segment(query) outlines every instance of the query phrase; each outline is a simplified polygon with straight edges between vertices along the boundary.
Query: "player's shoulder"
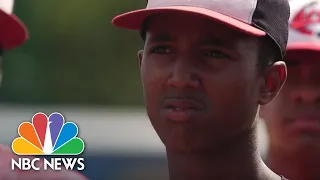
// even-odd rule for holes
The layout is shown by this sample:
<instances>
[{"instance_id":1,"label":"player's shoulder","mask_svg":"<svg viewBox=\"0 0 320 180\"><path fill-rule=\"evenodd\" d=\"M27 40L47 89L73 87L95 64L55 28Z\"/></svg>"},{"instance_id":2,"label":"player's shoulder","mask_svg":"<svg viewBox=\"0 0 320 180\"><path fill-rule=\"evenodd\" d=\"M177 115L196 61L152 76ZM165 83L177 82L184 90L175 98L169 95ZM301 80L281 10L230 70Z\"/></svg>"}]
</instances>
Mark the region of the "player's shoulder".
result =
<instances>
[{"instance_id":1,"label":"player's shoulder","mask_svg":"<svg viewBox=\"0 0 320 180\"><path fill-rule=\"evenodd\" d=\"M19 158L18 156L13 153L11 148L8 146L1 144L0 145L0 179L13 180L34 180L38 179L55 180L89 180L81 174L75 171L66 170L56 171L49 170L45 171L39 170L41 171L24 171L12 170L11 167L11 160ZM31 158L31 159L35 157L29 156L27 157Z\"/></svg>"}]
</instances>

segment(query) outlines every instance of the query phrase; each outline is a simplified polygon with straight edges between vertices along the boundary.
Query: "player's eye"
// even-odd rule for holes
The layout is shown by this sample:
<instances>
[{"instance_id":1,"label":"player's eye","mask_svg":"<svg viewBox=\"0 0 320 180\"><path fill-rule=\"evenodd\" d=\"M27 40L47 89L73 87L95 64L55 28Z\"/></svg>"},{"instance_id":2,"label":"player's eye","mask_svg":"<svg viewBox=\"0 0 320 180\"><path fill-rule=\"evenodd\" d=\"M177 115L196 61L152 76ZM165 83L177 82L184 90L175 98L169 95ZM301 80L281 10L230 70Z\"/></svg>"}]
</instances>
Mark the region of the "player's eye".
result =
<instances>
[{"instance_id":1,"label":"player's eye","mask_svg":"<svg viewBox=\"0 0 320 180\"><path fill-rule=\"evenodd\" d=\"M212 58L220 58L218 59L224 58L228 58L228 56L220 51L218 50L207 50L209 51L205 51L205 56Z\"/></svg>"},{"instance_id":2,"label":"player's eye","mask_svg":"<svg viewBox=\"0 0 320 180\"><path fill-rule=\"evenodd\" d=\"M157 46L151 49L151 53L162 54L170 53L171 52L171 48L168 46Z\"/></svg>"}]
</instances>

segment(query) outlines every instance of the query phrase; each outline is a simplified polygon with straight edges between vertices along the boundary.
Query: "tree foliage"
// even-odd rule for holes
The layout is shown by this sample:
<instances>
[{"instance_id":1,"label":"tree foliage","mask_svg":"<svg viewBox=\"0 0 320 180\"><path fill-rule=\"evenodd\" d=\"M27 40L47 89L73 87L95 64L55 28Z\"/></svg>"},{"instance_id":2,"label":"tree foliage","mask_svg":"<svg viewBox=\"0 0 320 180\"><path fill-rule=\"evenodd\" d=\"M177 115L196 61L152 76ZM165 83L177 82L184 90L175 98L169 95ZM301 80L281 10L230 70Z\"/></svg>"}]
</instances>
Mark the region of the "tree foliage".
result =
<instances>
[{"instance_id":1,"label":"tree foliage","mask_svg":"<svg viewBox=\"0 0 320 180\"><path fill-rule=\"evenodd\" d=\"M131 10L145 7L145 1L136 1L74 0L59 0L53 1L41 0L23 1L25 0L16 1L14 12L19 16L29 29L30 39L22 46L5 54L3 65L4 77L0 94L1 100L6 102L23 103L91 104L112 105L141 105L143 101L141 84L137 58L137 52L143 45L138 32L124 30L111 26L111 20L116 15Z\"/></svg>"}]
</instances>

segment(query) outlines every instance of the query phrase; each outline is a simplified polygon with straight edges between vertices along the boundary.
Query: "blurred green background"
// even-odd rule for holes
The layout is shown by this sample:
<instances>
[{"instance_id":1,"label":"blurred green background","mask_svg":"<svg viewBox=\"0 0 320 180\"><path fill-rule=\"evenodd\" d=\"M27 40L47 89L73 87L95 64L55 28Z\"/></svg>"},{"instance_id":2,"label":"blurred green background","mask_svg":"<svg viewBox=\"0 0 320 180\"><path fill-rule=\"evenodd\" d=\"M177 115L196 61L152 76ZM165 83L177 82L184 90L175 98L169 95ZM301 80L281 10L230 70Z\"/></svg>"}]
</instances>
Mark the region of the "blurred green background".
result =
<instances>
[{"instance_id":1,"label":"blurred green background","mask_svg":"<svg viewBox=\"0 0 320 180\"><path fill-rule=\"evenodd\" d=\"M111 21L114 16L127 11L145 7L146 1L121 1L89 0L58 0L54 1L40 0L16 0L14 11L27 26L30 34L30 39L21 47L6 53L3 66L4 72L4 77L0 95L0 101L5 102L24 104L35 104L102 105L138 106L143 105L143 99L137 57L137 51L142 48L142 42L139 33L120 29L112 26Z\"/></svg>"},{"instance_id":2,"label":"blurred green background","mask_svg":"<svg viewBox=\"0 0 320 180\"><path fill-rule=\"evenodd\" d=\"M63 113L68 120L76 121L81 128L80 137L84 139L86 144L86 170L82 173L90 179L95 180L107 179L112 180L143 180L148 179L159 180L168 179L167 167L164 146L155 132L143 108L143 96L137 57L137 51L143 47L143 43L138 32L120 29L112 26L111 21L114 16L127 11L145 7L147 1L143 0L136 1L128 0L120 1L110 0L16 0L14 12L26 25L29 31L30 39L20 47L5 53L3 65L3 81L0 90L0 112L1 116L0 143L10 145L13 139L18 136L16 129L22 121L30 121L35 112L44 112L48 114L57 111ZM267 142L265 134L262 130L259 136L265 150Z\"/></svg>"}]
</instances>

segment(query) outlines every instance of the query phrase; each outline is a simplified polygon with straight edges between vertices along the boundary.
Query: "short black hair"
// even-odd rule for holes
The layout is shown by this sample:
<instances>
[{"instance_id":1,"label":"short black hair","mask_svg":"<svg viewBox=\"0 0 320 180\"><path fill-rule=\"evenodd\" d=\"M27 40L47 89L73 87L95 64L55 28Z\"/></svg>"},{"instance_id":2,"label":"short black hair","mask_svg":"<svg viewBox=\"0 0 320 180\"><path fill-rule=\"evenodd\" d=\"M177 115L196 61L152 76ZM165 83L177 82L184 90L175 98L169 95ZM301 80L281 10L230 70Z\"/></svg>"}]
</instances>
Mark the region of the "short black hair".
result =
<instances>
[{"instance_id":1,"label":"short black hair","mask_svg":"<svg viewBox=\"0 0 320 180\"><path fill-rule=\"evenodd\" d=\"M150 17L147 17L143 22L141 27L140 34L141 37L144 42L146 39L146 35L147 29L149 22Z\"/></svg>"},{"instance_id":2,"label":"short black hair","mask_svg":"<svg viewBox=\"0 0 320 180\"><path fill-rule=\"evenodd\" d=\"M277 61L282 60L282 56L280 52L279 51L278 47L274 41L267 35L266 36L260 37L259 40L259 47L258 51L257 64L260 71L262 71L266 69L266 68L270 66Z\"/></svg>"}]
</instances>

